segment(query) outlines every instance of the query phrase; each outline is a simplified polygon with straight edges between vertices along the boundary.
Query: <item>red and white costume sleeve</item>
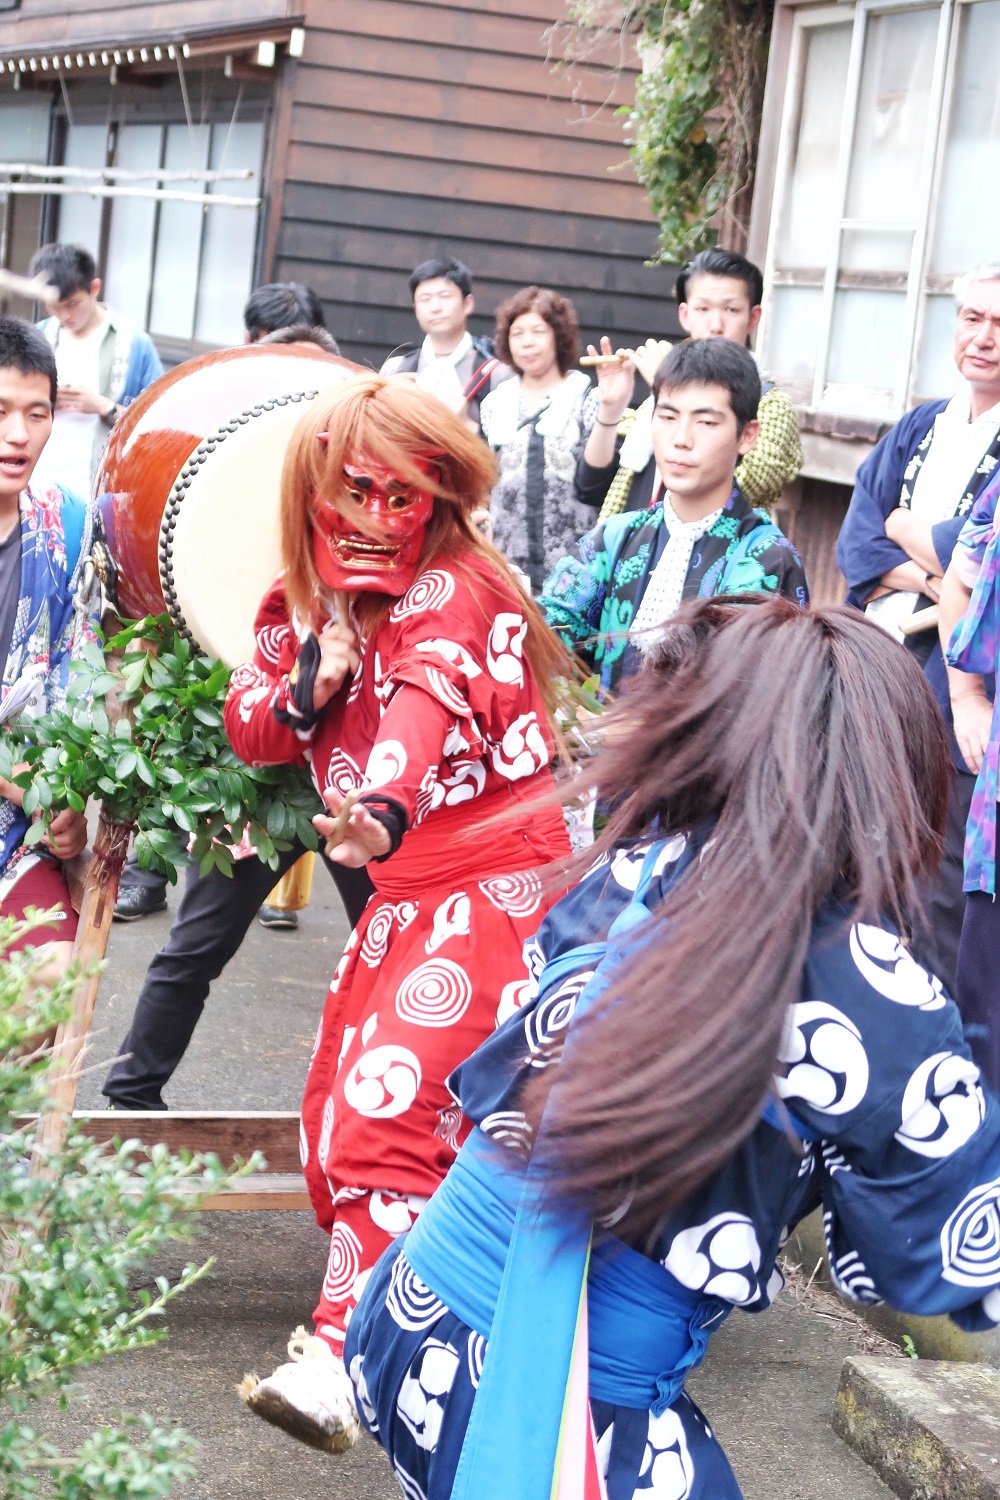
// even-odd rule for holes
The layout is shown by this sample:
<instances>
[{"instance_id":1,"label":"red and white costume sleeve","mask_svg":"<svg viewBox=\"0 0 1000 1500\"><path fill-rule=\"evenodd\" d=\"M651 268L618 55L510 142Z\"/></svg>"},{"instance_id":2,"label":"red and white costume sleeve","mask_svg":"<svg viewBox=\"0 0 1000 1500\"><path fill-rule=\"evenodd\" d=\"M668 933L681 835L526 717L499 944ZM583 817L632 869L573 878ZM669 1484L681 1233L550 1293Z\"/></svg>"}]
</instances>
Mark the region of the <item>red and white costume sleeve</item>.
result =
<instances>
[{"instance_id":1,"label":"red and white costume sleeve","mask_svg":"<svg viewBox=\"0 0 1000 1500\"><path fill-rule=\"evenodd\" d=\"M331 983L308 1075L302 1112L304 1169L319 1222L331 1232L330 1260L315 1324L339 1354L347 1321L377 1256L393 1236L406 1229L452 1163L467 1127L444 1081L506 1014L523 1002L530 982L522 951L551 902L535 871L570 851L560 810L529 805L549 784L553 749L541 696L522 651L527 625L517 598L478 555L436 561L392 607L362 646L360 670L310 724L296 711L288 679L298 655L300 632L289 620L279 581L258 614L256 659L234 675L226 708L226 727L236 751L252 763L306 762L318 788L359 789L401 808L407 830L391 858L368 865L376 889ZM507 809L516 816L476 833L477 825Z\"/></svg>"}]
</instances>

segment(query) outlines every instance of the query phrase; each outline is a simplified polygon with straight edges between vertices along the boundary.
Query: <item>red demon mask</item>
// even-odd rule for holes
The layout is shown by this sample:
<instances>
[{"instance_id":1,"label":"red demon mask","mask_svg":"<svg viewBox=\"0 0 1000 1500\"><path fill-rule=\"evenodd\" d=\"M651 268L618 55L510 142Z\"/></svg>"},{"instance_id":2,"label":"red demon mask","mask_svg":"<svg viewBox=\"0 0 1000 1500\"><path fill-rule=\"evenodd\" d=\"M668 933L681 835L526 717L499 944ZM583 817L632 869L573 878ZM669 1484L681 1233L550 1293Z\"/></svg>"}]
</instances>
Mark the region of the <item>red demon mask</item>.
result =
<instances>
[{"instance_id":1,"label":"red demon mask","mask_svg":"<svg viewBox=\"0 0 1000 1500\"><path fill-rule=\"evenodd\" d=\"M412 584L417 572L434 503L434 495L377 462L362 455L356 464L345 464L343 471L350 501L359 507L378 534L354 529L348 516L333 505L318 502L313 517L314 560L321 579L331 588L350 591L373 591L401 597ZM415 466L432 481L440 472L430 457L415 457ZM326 433L318 436L325 443Z\"/></svg>"}]
</instances>

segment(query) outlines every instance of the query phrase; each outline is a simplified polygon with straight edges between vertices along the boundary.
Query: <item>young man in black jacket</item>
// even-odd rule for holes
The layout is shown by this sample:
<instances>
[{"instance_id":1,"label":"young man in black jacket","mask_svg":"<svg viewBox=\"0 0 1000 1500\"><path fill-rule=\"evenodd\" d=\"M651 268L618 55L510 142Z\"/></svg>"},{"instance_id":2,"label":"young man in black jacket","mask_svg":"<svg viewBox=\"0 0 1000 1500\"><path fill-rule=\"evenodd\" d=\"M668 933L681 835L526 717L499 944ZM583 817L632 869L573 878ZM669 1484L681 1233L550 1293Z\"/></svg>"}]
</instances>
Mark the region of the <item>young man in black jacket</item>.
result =
<instances>
[{"instance_id":1,"label":"young man in black jacket","mask_svg":"<svg viewBox=\"0 0 1000 1500\"><path fill-rule=\"evenodd\" d=\"M462 412L478 431L480 401L514 372L497 358L492 341L469 333L467 323L475 307L470 271L461 261L435 257L418 265L408 279L416 320L425 337L422 344L393 352L380 368L383 375L413 373L418 383L454 410Z\"/></svg>"}]
</instances>

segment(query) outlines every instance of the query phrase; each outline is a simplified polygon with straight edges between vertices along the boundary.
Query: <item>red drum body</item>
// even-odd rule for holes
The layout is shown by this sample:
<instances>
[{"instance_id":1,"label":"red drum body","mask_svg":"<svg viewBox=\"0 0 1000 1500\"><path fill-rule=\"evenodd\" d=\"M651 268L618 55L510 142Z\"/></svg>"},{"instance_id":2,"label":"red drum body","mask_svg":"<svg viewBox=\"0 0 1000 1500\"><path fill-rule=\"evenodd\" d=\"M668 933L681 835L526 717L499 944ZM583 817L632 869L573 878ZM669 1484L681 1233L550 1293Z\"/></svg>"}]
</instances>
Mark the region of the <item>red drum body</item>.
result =
<instances>
[{"instance_id":1,"label":"red drum body","mask_svg":"<svg viewBox=\"0 0 1000 1500\"><path fill-rule=\"evenodd\" d=\"M176 626L207 654L234 666L253 657L253 622L260 600L280 570L279 511L281 471L286 447L297 422L319 394L362 370L307 344L262 346L257 344L209 353L179 366L148 387L127 410L112 432L97 476L96 491L110 553L117 569L117 599L124 618L167 611Z\"/></svg>"}]
</instances>

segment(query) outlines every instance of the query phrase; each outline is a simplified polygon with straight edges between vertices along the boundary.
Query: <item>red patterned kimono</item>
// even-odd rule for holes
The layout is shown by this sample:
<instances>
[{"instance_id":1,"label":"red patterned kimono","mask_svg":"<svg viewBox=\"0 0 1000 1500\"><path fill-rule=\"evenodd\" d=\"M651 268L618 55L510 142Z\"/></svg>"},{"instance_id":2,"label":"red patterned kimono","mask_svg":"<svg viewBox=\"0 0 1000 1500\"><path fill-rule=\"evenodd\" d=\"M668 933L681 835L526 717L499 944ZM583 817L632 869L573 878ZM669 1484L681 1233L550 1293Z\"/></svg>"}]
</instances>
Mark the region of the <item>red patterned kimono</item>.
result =
<instances>
[{"instance_id":1,"label":"red patterned kimono","mask_svg":"<svg viewBox=\"0 0 1000 1500\"><path fill-rule=\"evenodd\" d=\"M563 820L558 808L533 809L498 826L477 826L549 787L552 750L542 699L522 651L527 626L518 598L481 558L469 552L461 561L436 559L361 645L361 667L308 728L295 725L288 676L300 648L279 583L266 595L258 614L256 659L234 675L226 708L226 727L236 751L251 763L308 762L318 789L373 791L403 810L407 829L395 854L367 866L377 890L348 943L328 995L306 1084L302 1113L304 1170L318 1221L331 1232L330 1261L315 1319L317 1330L340 1354L347 1322L376 1258L395 1235L405 1230L446 1173L467 1126L444 1083L449 1074L522 999L529 981L521 949L552 902L533 870L569 852Z\"/></svg>"}]
</instances>

